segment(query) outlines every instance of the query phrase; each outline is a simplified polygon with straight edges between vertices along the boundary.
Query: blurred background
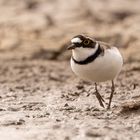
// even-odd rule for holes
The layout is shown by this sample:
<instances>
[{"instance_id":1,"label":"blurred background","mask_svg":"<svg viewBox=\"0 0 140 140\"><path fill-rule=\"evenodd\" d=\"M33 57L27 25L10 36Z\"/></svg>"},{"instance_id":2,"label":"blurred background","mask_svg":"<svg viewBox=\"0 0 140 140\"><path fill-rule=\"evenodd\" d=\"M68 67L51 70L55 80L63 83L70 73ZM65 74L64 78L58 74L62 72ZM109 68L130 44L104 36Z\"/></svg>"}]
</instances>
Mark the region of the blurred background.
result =
<instances>
[{"instance_id":1,"label":"blurred background","mask_svg":"<svg viewBox=\"0 0 140 140\"><path fill-rule=\"evenodd\" d=\"M62 51L62 49L73 36L81 33L85 33L99 40L105 41L115 45L121 48L126 49L125 53L127 58L129 57L130 60L136 59L140 59L140 25L139 27L140 19L140 0L101 0L72 0L70 1L60 0L5 0L0 0L0 52L1 56L5 51L10 51L7 57L27 57L40 58L44 57L50 59L54 57L53 51ZM49 54L44 50L51 50ZM65 57L60 58L65 60Z\"/></svg>"}]
</instances>

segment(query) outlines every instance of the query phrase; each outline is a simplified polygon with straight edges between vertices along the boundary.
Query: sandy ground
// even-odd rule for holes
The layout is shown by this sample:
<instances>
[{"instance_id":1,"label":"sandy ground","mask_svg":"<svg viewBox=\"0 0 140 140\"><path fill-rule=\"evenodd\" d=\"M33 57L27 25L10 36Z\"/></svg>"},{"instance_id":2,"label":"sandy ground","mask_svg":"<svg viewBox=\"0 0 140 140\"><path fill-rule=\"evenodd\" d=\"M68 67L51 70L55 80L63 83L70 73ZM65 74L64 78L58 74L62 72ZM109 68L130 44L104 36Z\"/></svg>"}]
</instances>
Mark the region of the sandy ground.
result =
<instances>
[{"instance_id":1,"label":"sandy ground","mask_svg":"<svg viewBox=\"0 0 140 140\"><path fill-rule=\"evenodd\" d=\"M111 110L102 109L98 104L98 102L94 95L94 86L90 83L84 82L75 77L71 71L68 61L59 61L35 60L31 59L25 60L18 60L0 60L0 65L1 69L0 76L0 136L2 140L16 140L20 139L27 140L53 140L58 139L63 140L77 139L81 140L90 139L139 139L140 135L140 85L140 79L139 75L140 67L140 62L126 63L121 73L116 81L116 93L114 97ZM107 103L110 93L110 83L104 83L100 85L100 91ZM87 93L91 94L87 98Z\"/></svg>"},{"instance_id":2,"label":"sandy ground","mask_svg":"<svg viewBox=\"0 0 140 140\"><path fill-rule=\"evenodd\" d=\"M22 1L14 0L8 1L0 0L0 88L0 140L88 140L140 140L140 25L139 27L140 15L139 0L132 1L128 0L121 1L117 0L94 0L96 1L88 0L85 2L81 0L71 0L69 4L64 0L20 0ZM83 81L76 77L72 72L69 64L70 52L65 51L68 41L75 35L84 32L92 36L99 40L106 41L119 47L124 58L124 65L122 70L115 82L116 88L116 92L113 99L111 110L107 110L100 107L98 102L94 94L94 84ZM107 104L109 99L111 82L106 82L98 85L101 94L105 99Z\"/></svg>"}]
</instances>

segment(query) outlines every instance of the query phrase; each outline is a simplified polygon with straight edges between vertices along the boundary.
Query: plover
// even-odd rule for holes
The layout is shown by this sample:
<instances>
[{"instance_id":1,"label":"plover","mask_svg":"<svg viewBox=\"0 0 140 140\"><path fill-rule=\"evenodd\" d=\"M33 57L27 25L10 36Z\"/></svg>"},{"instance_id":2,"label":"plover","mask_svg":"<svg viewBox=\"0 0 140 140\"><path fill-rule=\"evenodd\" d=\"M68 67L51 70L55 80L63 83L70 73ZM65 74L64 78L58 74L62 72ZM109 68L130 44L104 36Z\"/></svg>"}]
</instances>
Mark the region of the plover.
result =
<instances>
[{"instance_id":1,"label":"plover","mask_svg":"<svg viewBox=\"0 0 140 140\"><path fill-rule=\"evenodd\" d=\"M104 102L105 102L101 95L100 94L97 87L97 83L100 82L111 81L112 83L111 92L107 109L110 109L111 104L114 92L115 92L115 88L114 81L115 77L118 75L121 70L123 63L123 59L118 49L115 47L103 42L93 39L88 36L82 35L77 35L71 39L71 43L68 47L67 49L70 50L72 50L72 54L71 61L70 60L72 70L77 76L84 80L90 81L95 83L95 94L100 104L100 106L104 107L103 101Z\"/></svg>"}]
</instances>

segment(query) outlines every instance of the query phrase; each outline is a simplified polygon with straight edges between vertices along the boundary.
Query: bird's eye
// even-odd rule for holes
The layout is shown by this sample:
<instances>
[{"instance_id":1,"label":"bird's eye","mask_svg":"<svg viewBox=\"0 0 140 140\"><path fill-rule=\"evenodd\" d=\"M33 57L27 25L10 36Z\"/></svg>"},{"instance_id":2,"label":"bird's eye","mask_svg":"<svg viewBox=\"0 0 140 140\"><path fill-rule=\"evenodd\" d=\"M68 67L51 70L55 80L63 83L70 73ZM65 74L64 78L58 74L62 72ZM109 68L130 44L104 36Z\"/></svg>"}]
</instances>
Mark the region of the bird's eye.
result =
<instances>
[{"instance_id":1,"label":"bird's eye","mask_svg":"<svg viewBox=\"0 0 140 140\"><path fill-rule=\"evenodd\" d=\"M84 45L89 45L90 44L90 40L84 40L83 44L84 42Z\"/></svg>"}]
</instances>

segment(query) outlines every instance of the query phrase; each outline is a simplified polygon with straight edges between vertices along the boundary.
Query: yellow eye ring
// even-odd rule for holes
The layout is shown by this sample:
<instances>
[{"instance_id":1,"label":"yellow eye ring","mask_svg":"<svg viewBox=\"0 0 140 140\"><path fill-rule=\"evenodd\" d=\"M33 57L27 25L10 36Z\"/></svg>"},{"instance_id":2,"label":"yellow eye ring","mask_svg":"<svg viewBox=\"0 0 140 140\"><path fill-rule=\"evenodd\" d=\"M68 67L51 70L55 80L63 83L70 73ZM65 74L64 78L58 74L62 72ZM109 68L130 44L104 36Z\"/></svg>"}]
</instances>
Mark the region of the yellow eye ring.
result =
<instances>
[{"instance_id":1,"label":"yellow eye ring","mask_svg":"<svg viewBox=\"0 0 140 140\"><path fill-rule=\"evenodd\" d=\"M90 44L90 40L84 40L83 44L84 42L84 45L89 45Z\"/></svg>"}]
</instances>

